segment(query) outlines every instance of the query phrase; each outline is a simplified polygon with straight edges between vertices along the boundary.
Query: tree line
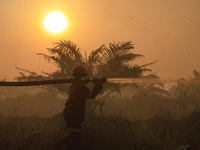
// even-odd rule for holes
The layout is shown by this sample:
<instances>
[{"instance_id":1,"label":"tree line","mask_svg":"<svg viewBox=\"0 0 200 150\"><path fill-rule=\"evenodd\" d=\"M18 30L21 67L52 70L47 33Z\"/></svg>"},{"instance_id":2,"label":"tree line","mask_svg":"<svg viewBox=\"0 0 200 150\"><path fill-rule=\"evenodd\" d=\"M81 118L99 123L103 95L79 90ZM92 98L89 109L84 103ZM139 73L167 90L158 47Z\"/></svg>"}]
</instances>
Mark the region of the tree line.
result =
<instances>
[{"instance_id":1,"label":"tree line","mask_svg":"<svg viewBox=\"0 0 200 150\"><path fill-rule=\"evenodd\" d=\"M49 54L39 53L37 55L45 59L47 63L53 63L57 68L53 73L42 72L41 74L37 74L36 72L16 67L20 72L20 76L16 77L15 80L22 81L30 81L50 79L59 79L68 78L72 77L71 74L73 67L79 64L85 66L91 78L96 77L119 78L129 78L154 77L158 78L158 76L153 73L151 69L147 68L148 66L152 65L158 61L151 62L143 65L139 65L135 64L135 61L144 57L142 54L136 54L131 51L134 49L134 45L131 41L119 42L115 43L115 42L111 43L107 46L104 44L95 50L94 50L88 55L85 51L85 54L83 55L80 48L76 44L69 40L68 41L64 40L59 41L54 43L52 48L46 48ZM88 102L88 104L91 109L92 114L95 110L95 109L98 104L101 108L103 104L101 101L104 97L114 92L120 93L121 89L127 85L121 84L107 84L104 88L100 95L93 100ZM55 85L51 85L45 86L45 88L54 90L60 93L67 94L69 86L68 84L57 84ZM88 86L92 86L90 83ZM145 76L145 72L147 75ZM25 74L28 73L28 75Z\"/></svg>"}]
</instances>

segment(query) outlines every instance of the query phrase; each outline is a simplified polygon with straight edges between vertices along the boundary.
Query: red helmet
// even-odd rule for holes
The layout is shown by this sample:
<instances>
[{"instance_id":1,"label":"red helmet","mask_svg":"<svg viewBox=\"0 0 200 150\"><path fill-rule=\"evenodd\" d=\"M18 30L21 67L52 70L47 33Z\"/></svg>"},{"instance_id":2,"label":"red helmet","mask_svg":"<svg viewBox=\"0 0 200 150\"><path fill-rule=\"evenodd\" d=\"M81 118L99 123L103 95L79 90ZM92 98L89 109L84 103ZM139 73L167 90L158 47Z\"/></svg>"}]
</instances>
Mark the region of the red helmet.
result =
<instances>
[{"instance_id":1,"label":"red helmet","mask_svg":"<svg viewBox=\"0 0 200 150\"><path fill-rule=\"evenodd\" d=\"M87 72L86 68L85 67L81 65L78 65L74 67L72 71L72 75L80 73L84 74L89 75Z\"/></svg>"}]
</instances>

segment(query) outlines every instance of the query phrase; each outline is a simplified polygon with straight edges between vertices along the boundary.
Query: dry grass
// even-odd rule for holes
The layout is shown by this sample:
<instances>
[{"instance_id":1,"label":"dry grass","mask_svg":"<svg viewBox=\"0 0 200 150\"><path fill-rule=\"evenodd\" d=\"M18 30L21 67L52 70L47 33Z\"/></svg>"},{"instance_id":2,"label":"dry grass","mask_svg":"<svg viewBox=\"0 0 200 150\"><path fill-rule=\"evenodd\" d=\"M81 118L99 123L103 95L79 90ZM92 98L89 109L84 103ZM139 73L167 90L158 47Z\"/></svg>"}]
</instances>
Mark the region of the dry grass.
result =
<instances>
[{"instance_id":1,"label":"dry grass","mask_svg":"<svg viewBox=\"0 0 200 150\"><path fill-rule=\"evenodd\" d=\"M128 120L121 112L121 114L109 117L98 117L94 116L86 119L85 124L83 124L83 142L85 142L85 149L98 150L140 150L144 149L151 150L171 150L176 148L181 145L189 145L191 149L200 149L200 145L199 141L200 137L200 126L199 128L200 112L194 112L190 117L177 121L170 118L170 116L164 118L157 116L144 121L137 120L133 121ZM44 118L35 116L29 117L8 117L0 116L0 129L1 134L0 139L0 150L30 150L39 149L43 150L50 149L54 149L54 141L68 132L66 127L61 114L60 114L50 118Z\"/></svg>"}]
</instances>

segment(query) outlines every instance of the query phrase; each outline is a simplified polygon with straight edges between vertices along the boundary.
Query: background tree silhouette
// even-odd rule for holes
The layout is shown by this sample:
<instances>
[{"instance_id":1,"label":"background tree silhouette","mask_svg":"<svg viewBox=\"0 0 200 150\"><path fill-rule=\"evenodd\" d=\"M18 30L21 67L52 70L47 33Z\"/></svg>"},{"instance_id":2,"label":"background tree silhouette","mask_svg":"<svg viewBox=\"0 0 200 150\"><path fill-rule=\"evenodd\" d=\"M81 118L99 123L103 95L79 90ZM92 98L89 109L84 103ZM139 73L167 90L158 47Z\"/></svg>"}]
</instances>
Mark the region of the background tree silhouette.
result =
<instances>
[{"instance_id":1,"label":"background tree silhouette","mask_svg":"<svg viewBox=\"0 0 200 150\"><path fill-rule=\"evenodd\" d=\"M37 54L45 59L48 63L52 63L56 65L57 69L52 73L41 72L43 74L38 74L32 71L30 71L16 67L16 68L20 70L20 75L14 79L21 81L25 81L49 79L54 79L67 78L71 77L71 72L74 66L79 64L85 66L87 70L91 77L101 77L103 76L108 77L112 77L123 78L130 77L137 78L144 77L144 72L150 72L151 74L151 69L146 68L146 67L155 63L156 61L146 64L140 66L132 63L138 58L145 57L140 54L135 54L130 51L134 49L132 42L133 41L113 43L109 43L109 46L102 45L97 49L93 51L87 56L87 54L85 51L85 56L82 55L80 49L77 45L70 41L61 40L53 44L54 48L47 48L50 55L42 53ZM94 106L95 109L97 107L92 104L96 104L102 106L102 100L105 96L117 91L120 92L120 89L125 85L117 84L110 84L105 87L103 92L97 98L96 96L96 101L91 102L91 106ZM69 84L57 84L55 85L48 86L48 88L53 88L59 92L66 93L68 92ZM24 72L28 73L30 75L25 76Z\"/></svg>"},{"instance_id":2,"label":"background tree silhouette","mask_svg":"<svg viewBox=\"0 0 200 150\"><path fill-rule=\"evenodd\" d=\"M117 77L121 78L128 77L141 77L143 72L146 71L151 71L150 69L146 69L145 66L146 65L140 66L136 65L132 66L129 62L133 61L138 58L144 57L143 55L139 54L135 54L130 51L134 48L132 42L130 41L127 42L110 43L108 48L104 45L101 46L99 50L99 52L100 56L95 65L98 71L97 72L100 76L113 77Z\"/></svg>"}]
</instances>

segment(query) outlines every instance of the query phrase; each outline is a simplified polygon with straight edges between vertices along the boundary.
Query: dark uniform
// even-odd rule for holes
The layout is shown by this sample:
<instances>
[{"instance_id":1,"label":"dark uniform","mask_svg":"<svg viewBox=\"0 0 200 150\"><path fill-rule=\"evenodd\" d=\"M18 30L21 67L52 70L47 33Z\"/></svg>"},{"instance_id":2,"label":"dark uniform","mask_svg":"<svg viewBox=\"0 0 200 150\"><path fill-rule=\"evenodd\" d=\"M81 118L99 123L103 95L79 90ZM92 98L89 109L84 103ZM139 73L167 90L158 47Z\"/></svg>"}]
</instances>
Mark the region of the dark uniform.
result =
<instances>
[{"instance_id":1,"label":"dark uniform","mask_svg":"<svg viewBox=\"0 0 200 150\"><path fill-rule=\"evenodd\" d=\"M101 90L102 89L102 85L100 84L95 84L95 85L92 91L90 92L89 88L86 87L84 82L80 81L78 81L73 83L72 83L69 90L69 94L66 105L63 111L64 118L68 128L70 132L70 140L67 146L67 149L70 150L74 150L78 149L79 146L80 148L81 142L82 133L81 130L81 122L83 122L84 121L86 105L86 99L89 98L93 99Z\"/></svg>"}]
</instances>

